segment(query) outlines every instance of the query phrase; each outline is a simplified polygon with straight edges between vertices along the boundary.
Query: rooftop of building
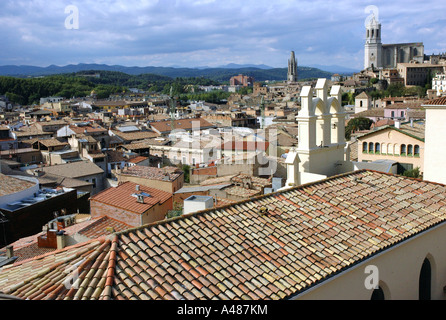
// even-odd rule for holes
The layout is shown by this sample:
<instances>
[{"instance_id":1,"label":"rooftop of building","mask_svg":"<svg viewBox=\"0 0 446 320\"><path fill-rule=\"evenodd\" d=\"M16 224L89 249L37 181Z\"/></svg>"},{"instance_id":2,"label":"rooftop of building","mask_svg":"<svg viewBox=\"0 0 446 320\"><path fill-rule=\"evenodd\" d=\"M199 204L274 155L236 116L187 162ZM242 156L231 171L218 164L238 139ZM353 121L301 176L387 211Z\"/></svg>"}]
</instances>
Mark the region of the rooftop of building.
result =
<instances>
[{"instance_id":1,"label":"rooftop of building","mask_svg":"<svg viewBox=\"0 0 446 320\"><path fill-rule=\"evenodd\" d=\"M25 178L20 178L16 176L4 175L6 174L0 173L0 197L8 195L15 193L17 193L35 186L37 182L33 182Z\"/></svg>"},{"instance_id":2,"label":"rooftop of building","mask_svg":"<svg viewBox=\"0 0 446 320\"><path fill-rule=\"evenodd\" d=\"M446 185L367 170L361 170L220 207L202 211L124 231L111 236L90 241L0 268L0 292L25 299L105 299L121 300L140 299L218 299L275 300L292 298L371 258L445 222L446 214ZM64 286L73 277L73 273L63 271L73 269L80 275L76 286Z\"/></svg>"},{"instance_id":3,"label":"rooftop of building","mask_svg":"<svg viewBox=\"0 0 446 320\"><path fill-rule=\"evenodd\" d=\"M170 120L150 122L150 126L156 130L162 133L170 132L175 129L178 130L198 130L206 128L214 127L215 126L202 118L192 118L190 119L183 119L175 120L173 126Z\"/></svg>"},{"instance_id":4,"label":"rooftop of building","mask_svg":"<svg viewBox=\"0 0 446 320\"><path fill-rule=\"evenodd\" d=\"M62 164L55 165L42 167L41 170L46 173L57 176L60 176L70 178L77 178L85 176L96 175L102 174L105 172L102 169L87 159L86 161L79 161Z\"/></svg>"},{"instance_id":5,"label":"rooftop of building","mask_svg":"<svg viewBox=\"0 0 446 320\"><path fill-rule=\"evenodd\" d=\"M136 166L127 167L122 170L120 174L126 175L135 176L152 180L169 181L174 181L182 175L185 174L177 167L168 166L161 168L145 166L141 166L135 165Z\"/></svg>"},{"instance_id":6,"label":"rooftop of building","mask_svg":"<svg viewBox=\"0 0 446 320\"><path fill-rule=\"evenodd\" d=\"M95 201L119 208L139 214L143 214L144 213L155 205L163 203L172 197L172 194L167 192L134 183L129 181L121 184L116 187L110 187L91 197L89 201ZM139 202L136 195L141 194L145 197L143 203Z\"/></svg>"},{"instance_id":7,"label":"rooftop of building","mask_svg":"<svg viewBox=\"0 0 446 320\"><path fill-rule=\"evenodd\" d=\"M375 128L357 136L358 139L386 130L395 130L418 140L424 142L425 136L425 121L413 121L411 122L407 122L400 124L399 128L394 125L385 125Z\"/></svg>"},{"instance_id":8,"label":"rooftop of building","mask_svg":"<svg viewBox=\"0 0 446 320\"><path fill-rule=\"evenodd\" d=\"M446 106L446 96L442 96L444 97L441 97L424 102L423 105L430 106Z\"/></svg>"}]
</instances>

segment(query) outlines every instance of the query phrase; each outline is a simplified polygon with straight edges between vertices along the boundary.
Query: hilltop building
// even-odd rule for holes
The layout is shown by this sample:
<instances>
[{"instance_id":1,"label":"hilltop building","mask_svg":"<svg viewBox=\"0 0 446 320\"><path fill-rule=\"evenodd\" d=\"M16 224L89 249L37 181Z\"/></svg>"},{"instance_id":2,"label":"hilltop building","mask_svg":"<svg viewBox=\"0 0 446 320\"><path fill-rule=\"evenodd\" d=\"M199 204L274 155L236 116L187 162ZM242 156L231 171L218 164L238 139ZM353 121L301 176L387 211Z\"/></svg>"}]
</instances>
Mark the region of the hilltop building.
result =
<instances>
[{"instance_id":1,"label":"hilltop building","mask_svg":"<svg viewBox=\"0 0 446 320\"><path fill-rule=\"evenodd\" d=\"M373 15L366 27L365 59L364 60L364 69L373 68L396 68L398 63L408 63L412 61L423 63L424 59L424 46L422 42L410 43L386 44L382 44L381 39L381 25Z\"/></svg>"}]
</instances>

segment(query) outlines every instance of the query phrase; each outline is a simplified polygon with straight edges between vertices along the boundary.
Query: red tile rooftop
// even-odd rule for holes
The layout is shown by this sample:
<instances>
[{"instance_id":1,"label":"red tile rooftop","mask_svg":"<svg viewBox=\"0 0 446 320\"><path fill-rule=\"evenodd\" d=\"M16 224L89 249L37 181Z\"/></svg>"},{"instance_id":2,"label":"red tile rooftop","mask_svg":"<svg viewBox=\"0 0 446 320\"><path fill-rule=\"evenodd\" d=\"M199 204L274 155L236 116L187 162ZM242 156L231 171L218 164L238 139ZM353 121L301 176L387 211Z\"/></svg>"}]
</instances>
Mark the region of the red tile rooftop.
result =
<instances>
[{"instance_id":1,"label":"red tile rooftop","mask_svg":"<svg viewBox=\"0 0 446 320\"><path fill-rule=\"evenodd\" d=\"M124 168L121 172L124 175L136 176L153 180L168 181L174 181L184 173L178 168L176 167L169 167L157 168L155 167L141 166L136 165L134 166Z\"/></svg>"},{"instance_id":2,"label":"red tile rooftop","mask_svg":"<svg viewBox=\"0 0 446 320\"><path fill-rule=\"evenodd\" d=\"M8 195L22 191L33 187L39 182L33 182L23 179L21 179L11 176L0 173L0 197Z\"/></svg>"},{"instance_id":3,"label":"red tile rooftop","mask_svg":"<svg viewBox=\"0 0 446 320\"><path fill-rule=\"evenodd\" d=\"M446 186L419 180L367 170L362 170L239 202L128 230L4 267L0 269L0 292L30 300L63 299L67 300L194 299L258 299L262 300L290 298L375 255L397 245L422 232L446 222ZM74 277L74 286L65 285Z\"/></svg>"},{"instance_id":4,"label":"red tile rooftop","mask_svg":"<svg viewBox=\"0 0 446 320\"><path fill-rule=\"evenodd\" d=\"M142 214L155 205L163 203L172 197L172 194L167 192L141 185L139 187L140 192L136 191L137 184L132 182L125 182L116 187L111 187L91 197L91 201L95 201L103 203L126 210L141 214ZM144 198L144 203L137 202L137 198L132 194L143 192L151 195Z\"/></svg>"},{"instance_id":5,"label":"red tile rooftop","mask_svg":"<svg viewBox=\"0 0 446 320\"><path fill-rule=\"evenodd\" d=\"M434 105L445 106L446 104L446 96L444 96L442 97L427 101L428 102L423 103L423 105L429 105L427 106Z\"/></svg>"}]
</instances>

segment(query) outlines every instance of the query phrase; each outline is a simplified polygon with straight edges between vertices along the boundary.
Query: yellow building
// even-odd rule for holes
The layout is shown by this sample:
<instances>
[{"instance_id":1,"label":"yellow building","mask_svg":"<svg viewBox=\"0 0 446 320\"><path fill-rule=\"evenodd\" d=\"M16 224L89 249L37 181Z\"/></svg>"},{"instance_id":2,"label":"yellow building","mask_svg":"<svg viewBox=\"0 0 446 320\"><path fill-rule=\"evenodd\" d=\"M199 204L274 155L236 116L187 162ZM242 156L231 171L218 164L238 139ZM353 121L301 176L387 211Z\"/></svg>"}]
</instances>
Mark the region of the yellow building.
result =
<instances>
[{"instance_id":1,"label":"yellow building","mask_svg":"<svg viewBox=\"0 0 446 320\"><path fill-rule=\"evenodd\" d=\"M396 126L384 126L370 132L357 137L358 141L358 162L372 162L378 160L391 160L398 162L398 173L402 173L406 170L411 170L419 167L420 173L424 172L424 139L425 125L423 121L410 123L400 124L396 123Z\"/></svg>"}]
</instances>

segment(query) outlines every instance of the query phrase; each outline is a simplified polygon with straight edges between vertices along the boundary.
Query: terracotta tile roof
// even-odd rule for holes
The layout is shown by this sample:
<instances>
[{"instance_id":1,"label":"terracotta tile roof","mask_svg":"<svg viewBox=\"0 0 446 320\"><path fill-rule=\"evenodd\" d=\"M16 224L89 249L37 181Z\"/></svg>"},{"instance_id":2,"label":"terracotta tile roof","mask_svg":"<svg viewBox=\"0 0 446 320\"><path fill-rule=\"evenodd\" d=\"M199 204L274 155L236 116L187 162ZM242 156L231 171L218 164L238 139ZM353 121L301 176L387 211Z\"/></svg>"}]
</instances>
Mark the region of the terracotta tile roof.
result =
<instances>
[{"instance_id":1,"label":"terracotta tile roof","mask_svg":"<svg viewBox=\"0 0 446 320\"><path fill-rule=\"evenodd\" d=\"M367 131L364 133L357 136L358 139L380 132L387 130L393 130L397 131L424 142L425 136L425 125L424 121L418 122L414 121L413 125L412 125L408 123L401 124L401 125L399 129L393 126L386 125L384 126L377 127L372 130Z\"/></svg>"},{"instance_id":2,"label":"terracotta tile roof","mask_svg":"<svg viewBox=\"0 0 446 320\"><path fill-rule=\"evenodd\" d=\"M78 231L78 233L91 239L95 239L104 236L108 235L111 233L123 231L131 228L131 226L123 222L119 221L107 216L102 217L97 219L92 220L92 222L85 227Z\"/></svg>"},{"instance_id":3,"label":"terracotta tile roof","mask_svg":"<svg viewBox=\"0 0 446 320\"><path fill-rule=\"evenodd\" d=\"M371 128L378 128L378 127L394 125L395 121L390 119L381 119L373 123L372 122Z\"/></svg>"},{"instance_id":4,"label":"terracotta tile roof","mask_svg":"<svg viewBox=\"0 0 446 320\"><path fill-rule=\"evenodd\" d=\"M125 182L116 187L111 187L89 198L91 202L96 201L137 213L142 214L155 205L163 203L172 197L172 194L167 192L141 185L140 186L140 192L144 192L151 195L144 198L144 203L137 202L137 198L132 195L138 193L136 189L137 184L132 182Z\"/></svg>"},{"instance_id":5,"label":"terracotta tile roof","mask_svg":"<svg viewBox=\"0 0 446 320\"><path fill-rule=\"evenodd\" d=\"M165 181L165 179L169 179L166 181L173 181L180 177L183 173L179 168L175 167L166 167L160 168L144 166L140 166L136 165L136 166L127 167L122 170L122 175L128 175L140 177L148 179L155 180Z\"/></svg>"},{"instance_id":6,"label":"terracotta tile roof","mask_svg":"<svg viewBox=\"0 0 446 320\"><path fill-rule=\"evenodd\" d=\"M106 133L107 131L108 130L96 124L93 125L83 126L70 125L69 128L74 132L77 134L84 134L85 132L90 133L97 133L101 132Z\"/></svg>"},{"instance_id":7,"label":"terracotta tile roof","mask_svg":"<svg viewBox=\"0 0 446 320\"><path fill-rule=\"evenodd\" d=\"M413 102L397 103L391 104L385 107L385 109L418 109L422 108L423 101L419 101L417 102Z\"/></svg>"},{"instance_id":8,"label":"terracotta tile roof","mask_svg":"<svg viewBox=\"0 0 446 320\"><path fill-rule=\"evenodd\" d=\"M244 299L248 300L287 299L307 290L375 255L446 221L446 185L366 170L338 176L218 208L194 213L118 233L114 237L91 241L26 261L3 267L0 271L0 292L29 299L124 299L220 299L227 300Z\"/></svg>"},{"instance_id":9,"label":"terracotta tile roof","mask_svg":"<svg viewBox=\"0 0 446 320\"><path fill-rule=\"evenodd\" d=\"M350 115L351 118L364 117L384 117L384 108L374 108L367 110L354 114Z\"/></svg>"},{"instance_id":10,"label":"terracotta tile roof","mask_svg":"<svg viewBox=\"0 0 446 320\"><path fill-rule=\"evenodd\" d=\"M239 186L231 186L229 187L224 189L224 190L227 194L244 198L248 198L260 195L261 193L261 191L259 190L255 190L246 188Z\"/></svg>"},{"instance_id":11,"label":"terracotta tile roof","mask_svg":"<svg viewBox=\"0 0 446 320\"><path fill-rule=\"evenodd\" d=\"M111 163L117 162L128 161L128 158L124 156L124 153L119 151L113 150L105 150L105 152L107 155L108 162Z\"/></svg>"},{"instance_id":12,"label":"terracotta tile roof","mask_svg":"<svg viewBox=\"0 0 446 320\"><path fill-rule=\"evenodd\" d=\"M139 163L148 159L148 157L141 156L137 156L128 160L129 163L133 163L135 164Z\"/></svg>"},{"instance_id":13,"label":"terracotta tile roof","mask_svg":"<svg viewBox=\"0 0 446 320\"><path fill-rule=\"evenodd\" d=\"M232 182L237 183L242 183L245 181L249 181L253 186L260 187L264 187L271 186L272 183L270 178L263 178L246 174L241 173L231 179Z\"/></svg>"},{"instance_id":14,"label":"terracotta tile roof","mask_svg":"<svg viewBox=\"0 0 446 320\"><path fill-rule=\"evenodd\" d=\"M155 130L161 133L167 133L175 129L191 130L195 128L201 130L214 127L215 126L202 118L195 118L191 119L182 119L174 121L174 128L171 128L171 121L169 120L164 121L150 122L150 126Z\"/></svg>"},{"instance_id":15,"label":"terracotta tile roof","mask_svg":"<svg viewBox=\"0 0 446 320\"><path fill-rule=\"evenodd\" d=\"M50 139L37 139L37 140L33 142L33 144L37 142L38 143L43 145L47 147L62 146L70 145L66 142L62 142L56 139L57 138L52 138Z\"/></svg>"},{"instance_id":16,"label":"terracotta tile roof","mask_svg":"<svg viewBox=\"0 0 446 320\"><path fill-rule=\"evenodd\" d=\"M30 188L36 185L37 184L30 181L24 180L11 176L10 176L0 173L0 196L3 196L22 191Z\"/></svg>"},{"instance_id":17,"label":"terracotta tile roof","mask_svg":"<svg viewBox=\"0 0 446 320\"><path fill-rule=\"evenodd\" d=\"M427 106L436 105L442 105L442 106L446 105L446 96L445 96L431 100L428 101L423 104L424 105L429 105Z\"/></svg>"},{"instance_id":18,"label":"terracotta tile roof","mask_svg":"<svg viewBox=\"0 0 446 320\"><path fill-rule=\"evenodd\" d=\"M155 132L149 131L130 132L126 133L118 131L113 131L113 133L121 138L126 141L134 141L147 139L159 137L159 134Z\"/></svg>"},{"instance_id":19,"label":"terracotta tile roof","mask_svg":"<svg viewBox=\"0 0 446 320\"><path fill-rule=\"evenodd\" d=\"M232 183L231 180L234 177L238 175L229 175L227 176L222 176L220 177L207 179L201 182L200 185L203 186L216 185Z\"/></svg>"},{"instance_id":20,"label":"terracotta tile roof","mask_svg":"<svg viewBox=\"0 0 446 320\"><path fill-rule=\"evenodd\" d=\"M52 133L42 131L42 130L38 128L35 124L31 124L30 126L23 126L14 132L18 138L22 137L33 136L45 135L50 136L51 134Z\"/></svg>"},{"instance_id":21,"label":"terracotta tile roof","mask_svg":"<svg viewBox=\"0 0 446 320\"><path fill-rule=\"evenodd\" d=\"M50 166L42 167L42 170L46 173L53 175L71 178L76 178L85 176L103 174L104 172L100 167L88 160L84 161L78 161L69 163Z\"/></svg>"},{"instance_id":22,"label":"terracotta tile roof","mask_svg":"<svg viewBox=\"0 0 446 320\"><path fill-rule=\"evenodd\" d=\"M238 201L225 198L217 197L213 197L215 198L214 207L221 207L236 203Z\"/></svg>"},{"instance_id":23,"label":"terracotta tile roof","mask_svg":"<svg viewBox=\"0 0 446 320\"><path fill-rule=\"evenodd\" d=\"M89 156L94 159L99 158L105 158L106 156L106 154L101 152L89 152L88 155Z\"/></svg>"}]
</instances>

